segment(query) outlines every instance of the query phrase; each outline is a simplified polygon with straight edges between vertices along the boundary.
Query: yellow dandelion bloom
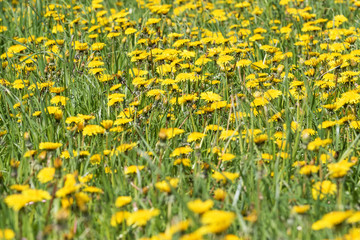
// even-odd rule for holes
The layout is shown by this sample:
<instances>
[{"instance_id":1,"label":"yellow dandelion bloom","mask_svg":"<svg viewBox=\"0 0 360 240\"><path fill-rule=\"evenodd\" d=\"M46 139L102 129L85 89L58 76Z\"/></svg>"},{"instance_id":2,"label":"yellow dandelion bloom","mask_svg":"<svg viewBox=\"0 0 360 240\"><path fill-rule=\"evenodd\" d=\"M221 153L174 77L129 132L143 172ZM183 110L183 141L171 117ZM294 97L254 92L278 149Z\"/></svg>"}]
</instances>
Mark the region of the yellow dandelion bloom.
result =
<instances>
[{"instance_id":1,"label":"yellow dandelion bloom","mask_svg":"<svg viewBox=\"0 0 360 240\"><path fill-rule=\"evenodd\" d=\"M107 44L103 43L97 42L99 43L93 43L91 46L91 50L95 51L99 51L103 49L106 45Z\"/></svg>"},{"instance_id":2,"label":"yellow dandelion bloom","mask_svg":"<svg viewBox=\"0 0 360 240\"><path fill-rule=\"evenodd\" d=\"M56 105L60 103L60 104L64 106L65 105L67 100L69 100L69 98L62 96L58 96L60 95L53 97L50 101L51 103Z\"/></svg>"},{"instance_id":3,"label":"yellow dandelion bloom","mask_svg":"<svg viewBox=\"0 0 360 240\"><path fill-rule=\"evenodd\" d=\"M348 158L343 160L336 163L331 163L327 165L329 171L330 177L335 178L340 178L346 175L352 166L355 165L355 162L348 162Z\"/></svg>"},{"instance_id":4,"label":"yellow dandelion bloom","mask_svg":"<svg viewBox=\"0 0 360 240\"><path fill-rule=\"evenodd\" d=\"M135 226L143 226L152 218L160 214L160 211L157 209L151 209L149 210L145 209L141 209L137 211L132 213L126 218L126 222L128 226L134 225Z\"/></svg>"},{"instance_id":5,"label":"yellow dandelion bloom","mask_svg":"<svg viewBox=\"0 0 360 240\"><path fill-rule=\"evenodd\" d=\"M29 151L25 152L24 157L30 157L34 156L37 152L36 150L27 150Z\"/></svg>"},{"instance_id":6,"label":"yellow dandelion bloom","mask_svg":"<svg viewBox=\"0 0 360 240\"><path fill-rule=\"evenodd\" d=\"M88 44L86 43L82 43L78 41L75 41L75 47L74 45L75 50L82 51L84 51L88 49Z\"/></svg>"},{"instance_id":7,"label":"yellow dandelion bloom","mask_svg":"<svg viewBox=\"0 0 360 240\"><path fill-rule=\"evenodd\" d=\"M220 131L224 129L220 126L216 125L209 125L207 126L206 127L206 131L210 130L215 131L221 130Z\"/></svg>"},{"instance_id":8,"label":"yellow dandelion bloom","mask_svg":"<svg viewBox=\"0 0 360 240\"><path fill-rule=\"evenodd\" d=\"M90 157L90 162L92 165L96 165L100 164L102 158L100 154L95 154Z\"/></svg>"},{"instance_id":9,"label":"yellow dandelion bloom","mask_svg":"<svg viewBox=\"0 0 360 240\"><path fill-rule=\"evenodd\" d=\"M105 133L105 129L98 125L86 125L83 130L83 135L86 136L90 136L94 135L101 134Z\"/></svg>"},{"instance_id":10,"label":"yellow dandelion bloom","mask_svg":"<svg viewBox=\"0 0 360 240\"><path fill-rule=\"evenodd\" d=\"M193 150L191 147L187 146L183 147L181 147L174 149L174 150L170 155L170 157L176 157L182 155L182 154L185 155L190 153L194 151Z\"/></svg>"},{"instance_id":11,"label":"yellow dandelion bloom","mask_svg":"<svg viewBox=\"0 0 360 240\"><path fill-rule=\"evenodd\" d=\"M62 144L61 143L47 142L41 142L39 145L39 149L42 150L54 150L62 146Z\"/></svg>"},{"instance_id":12,"label":"yellow dandelion bloom","mask_svg":"<svg viewBox=\"0 0 360 240\"><path fill-rule=\"evenodd\" d=\"M223 171L225 172L216 172L213 174L212 175L213 178L219 181L222 180L223 183L226 183L227 180L229 180L233 182L236 179L241 175L239 173L235 173L227 172Z\"/></svg>"},{"instance_id":13,"label":"yellow dandelion bloom","mask_svg":"<svg viewBox=\"0 0 360 240\"><path fill-rule=\"evenodd\" d=\"M85 188L81 190L85 192L96 193L103 193L103 190L99 188L92 186L87 186L89 187L85 187Z\"/></svg>"},{"instance_id":14,"label":"yellow dandelion bloom","mask_svg":"<svg viewBox=\"0 0 360 240\"><path fill-rule=\"evenodd\" d=\"M226 192L222 189L219 189L219 188L214 191L214 196L213 196L215 200L223 201L226 197L227 196Z\"/></svg>"},{"instance_id":15,"label":"yellow dandelion bloom","mask_svg":"<svg viewBox=\"0 0 360 240\"><path fill-rule=\"evenodd\" d=\"M310 208L310 205L300 205L298 206L294 206L291 211L291 212L295 213L302 214L306 213Z\"/></svg>"},{"instance_id":16,"label":"yellow dandelion bloom","mask_svg":"<svg viewBox=\"0 0 360 240\"><path fill-rule=\"evenodd\" d=\"M360 129L360 121L351 121L350 124L350 128L356 129Z\"/></svg>"},{"instance_id":17,"label":"yellow dandelion bloom","mask_svg":"<svg viewBox=\"0 0 360 240\"><path fill-rule=\"evenodd\" d=\"M15 238L15 234L13 230L9 229L0 229L0 239L10 240Z\"/></svg>"},{"instance_id":18,"label":"yellow dandelion bloom","mask_svg":"<svg viewBox=\"0 0 360 240\"><path fill-rule=\"evenodd\" d=\"M206 134L198 132L193 132L188 136L187 141L188 142L193 142L201 139L206 136Z\"/></svg>"},{"instance_id":19,"label":"yellow dandelion bloom","mask_svg":"<svg viewBox=\"0 0 360 240\"><path fill-rule=\"evenodd\" d=\"M133 119L129 118L122 118L118 119L114 121L114 125L124 125L133 121Z\"/></svg>"},{"instance_id":20,"label":"yellow dandelion bloom","mask_svg":"<svg viewBox=\"0 0 360 240\"><path fill-rule=\"evenodd\" d=\"M360 221L360 212L358 211L356 212L354 212L346 221L346 222L351 224L352 223L356 223Z\"/></svg>"},{"instance_id":21,"label":"yellow dandelion bloom","mask_svg":"<svg viewBox=\"0 0 360 240\"><path fill-rule=\"evenodd\" d=\"M244 67L249 66L252 62L251 60L245 59L240 59L240 60L236 62L236 66L239 67Z\"/></svg>"},{"instance_id":22,"label":"yellow dandelion bloom","mask_svg":"<svg viewBox=\"0 0 360 240\"><path fill-rule=\"evenodd\" d=\"M169 129L164 129L166 135L168 139L170 139L185 132L185 130L177 128L167 128Z\"/></svg>"},{"instance_id":23,"label":"yellow dandelion bloom","mask_svg":"<svg viewBox=\"0 0 360 240\"><path fill-rule=\"evenodd\" d=\"M132 197L128 196L119 196L116 200L115 205L116 207L120 207L124 206L128 204L132 201Z\"/></svg>"},{"instance_id":24,"label":"yellow dandelion bloom","mask_svg":"<svg viewBox=\"0 0 360 240\"><path fill-rule=\"evenodd\" d=\"M300 174L305 175L309 175L313 173L317 173L319 171L320 167L321 166L310 165L306 165L302 167L301 168L299 172Z\"/></svg>"},{"instance_id":25,"label":"yellow dandelion bloom","mask_svg":"<svg viewBox=\"0 0 360 240\"><path fill-rule=\"evenodd\" d=\"M13 185L12 186L11 184L10 189L18 191L20 191L20 192L25 190L28 189L29 189L29 185L25 184L26 185L15 184Z\"/></svg>"},{"instance_id":26,"label":"yellow dandelion bloom","mask_svg":"<svg viewBox=\"0 0 360 240\"><path fill-rule=\"evenodd\" d=\"M138 143L134 142L132 143L125 143L120 145L116 148L116 152L114 153L120 153L125 152L131 150L138 145L136 144Z\"/></svg>"},{"instance_id":27,"label":"yellow dandelion bloom","mask_svg":"<svg viewBox=\"0 0 360 240\"><path fill-rule=\"evenodd\" d=\"M327 228L332 228L337 225L341 223L351 216L352 215L352 211L335 211L326 214L319 220L312 224L312 229L316 231L319 230Z\"/></svg>"},{"instance_id":28,"label":"yellow dandelion bloom","mask_svg":"<svg viewBox=\"0 0 360 240\"><path fill-rule=\"evenodd\" d=\"M171 192L171 188L176 188L178 185L179 179L177 178L169 178L166 180L164 180L156 183L155 186L156 188L162 192Z\"/></svg>"},{"instance_id":29,"label":"yellow dandelion bloom","mask_svg":"<svg viewBox=\"0 0 360 240\"><path fill-rule=\"evenodd\" d=\"M205 92L200 94L200 98L208 102L212 102L221 101L222 97L219 95L215 93L211 92Z\"/></svg>"},{"instance_id":30,"label":"yellow dandelion bloom","mask_svg":"<svg viewBox=\"0 0 360 240\"><path fill-rule=\"evenodd\" d=\"M335 184L328 180L326 180L324 181L315 183L312 188L312 193L313 199L322 199L327 195L333 195L336 193L337 189L336 184Z\"/></svg>"},{"instance_id":31,"label":"yellow dandelion bloom","mask_svg":"<svg viewBox=\"0 0 360 240\"><path fill-rule=\"evenodd\" d=\"M234 130L223 130L220 135L219 139L222 140L224 140L230 137L234 137L238 135L239 134L238 131Z\"/></svg>"},{"instance_id":32,"label":"yellow dandelion bloom","mask_svg":"<svg viewBox=\"0 0 360 240\"><path fill-rule=\"evenodd\" d=\"M229 161L233 160L236 156L230 153L223 153L225 154L220 154L219 159L220 160L225 161Z\"/></svg>"},{"instance_id":33,"label":"yellow dandelion bloom","mask_svg":"<svg viewBox=\"0 0 360 240\"><path fill-rule=\"evenodd\" d=\"M127 175L129 174L136 173L139 171L140 171L145 168L144 166L140 166L130 165L132 166L125 167L124 173Z\"/></svg>"},{"instance_id":34,"label":"yellow dandelion bloom","mask_svg":"<svg viewBox=\"0 0 360 240\"><path fill-rule=\"evenodd\" d=\"M190 159L186 158L179 158L181 159L176 159L173 164L173 165L177 165L181 164L185 166L189 167L191 166L191 162Z\"/></svg>"},{"instance_id":35,"label":"yellow dandelion bloom","mask_svg":"<svg viewBox=\"0 0 360 240\"><path fill-rule=\"evenodd\" d=\"M64 186L56 191L55 196L59 198L63 198L68 195L77 191L81 188L81 185L76 183L76 179L74 174L66 174L64 184Z\"/></svg>"},{"instance_id":36,"label":"yellow dandelion bloom","mask_svg":"<svg viewBox=\"0 0 360 240\"><path fill-rule=\"evenodd\" d=\"M229 228L232 223L235 219L236 216L235 213L218 210L212 210L206 212L202 215L201 220L202 224L205 225L206 228L209 232L214 233L219 233L224 231L228 228Z\"/></svg>"},{"instance_id":37,"label":"yellow dandelion bloom","mask_svg":"<svg viewBox=\"0 0 360 240\"><path fill-rule=\"evenodd\" d=\"M22 208L28 204L32 202L38 202L51 199L51 198L50 194L46 191L34 189L25 189L27 190L23 190L21 194L15 194L7 196L4 201L9 207L15 209L13 210L18 211Z\"/></svg>"},{"instance_id":38,"label":"yellow dandelion bloom","mask_svg":"<svg viewBox=\"0 0 360 240\"><path fill-rule=\"evenodd\" d=\"M213 207L214 203L212 200L210 200L202 201L201 199L198 199L191 201L187 203L187 207L193 212L196 213L201 214L208 211Z\"/></svg>"},{"instance_id":39,"label":"yellow dandelion bloom","mask_svg":"<svg viewBox=\"0 0 360 240\"><path fill-rule=\"evenodd\" d=\"M311 151L315 151L319 149L320 147L324 147L332 143L332 139L323 139L323 140L319 138L316 138L316 139L308 144L307 149Z\"/></svg>"},{"instance_id":40,"label":"yellow dandelion bloom","mask_svg":"<svg viewBox=\"0 0 360 240\"><path fill-rule=\"evenodd\" d=\"M108 130L109 129L112 127L114 122L111 120L103 120L100 124L106 129Z\"/></svg>"},{"instance_id":41,"label":"yellow dandelion bloom","mask_svg":"<svg viewBox=\"0 0 360 240\"><path fill-rule=\"evenodd\" d=\"M120 224L127 219L130 215L130 213L126 211L121 211L117 212L113 215L112 216L110 221L110 225L114 227Z\"/></svg>"},{"instance_id":42,"label":"yellow dandelion bloom","mask_svg":"<svg viewBox=\"0 0 360 240\"><path fill-rule=\"evenodd\" d=\"M42 183L46 183L50 181L54 178L55 172L55 168L49 167L41 169L37 175L38 180Z\"/></svg>"},{"instance_id":43,"label":"yellow dandelion bloom","mask_svg":"<svg viewBox=\"0 0 360 240\"><path fill-rule=\"evenodd\" d=\"M137 32L137 30L133 28L127 28L125 31L125 35L129 35Z\"/></svg>"}]
</instances>

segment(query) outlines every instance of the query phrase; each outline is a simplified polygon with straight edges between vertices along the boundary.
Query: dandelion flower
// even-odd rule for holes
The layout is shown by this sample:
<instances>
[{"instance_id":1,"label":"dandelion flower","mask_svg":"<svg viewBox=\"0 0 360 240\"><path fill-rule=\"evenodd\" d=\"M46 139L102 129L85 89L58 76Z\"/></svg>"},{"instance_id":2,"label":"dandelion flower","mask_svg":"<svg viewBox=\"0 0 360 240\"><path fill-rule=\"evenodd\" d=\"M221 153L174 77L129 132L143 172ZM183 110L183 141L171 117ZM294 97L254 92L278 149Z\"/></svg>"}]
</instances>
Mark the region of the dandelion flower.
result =
<instances>
[{"instance_id":1,"label":"dandelion flower","mask_svg":"<svg viewBox=\"0 0 360 240\"><path fill-rule=\"evenodd\" d=\"M128 204L132 201L132 197L128 196L121 196L117 198L115 204L116 207L120 207L124 206Z\"/></svg>"},{"instance_id":2,"label":"dandelion flower","mask_svg":"<svg viewBox=\"0 0 360 240\"><path fill-rule=\"evenodd\" d=\"M336 193L337 189L336 184L335 184L328 180L326 180L324 181L315 183L312 188L312 195L315 200L318 199L322 199L327 195L333 195Z\"/></svg>"},{"instance_id":3,"label":"dandelion flower","mask_svg":"<svg viewBox=\"0 0 360 240\"><path fill-rule=\"evenodd\" d=\"M201 139L207 135L199 132L193 132L188 136L187 141L188 142L193 142Z\"/></svg>"},{"instance_id":4,"label":"dandelion flower","mask_svg":"<svg viewBox=\"0 0 360 240\"><path fill-rule=\"evenodd\" d=\"M352 211L335 211L326 214L319 220L312 224L312 229L316 231L319 230L327 228L332 228L337 225L341 223L351 216L352 215Z\"/></svg>"},{"instance_id":5,"label":"dandelion flower","mask_svg":"<svg viewBox=\"0 0 360 240\"><path fill-rule=\"evenodd\" d=\"M41 142L39 146L39 149L42 150L54 150L62 146L62 144L61 143L47 142Z\"/></svg>"},{"instance_id":6,"label":"dandelion flower","mask_svg":"<svg viewBox=\"0 0 360 240\"><path fill-rule=\"evenodd\" d=\"M205 93L201 93L200 97L202 97L200 98L208 102L212 102L221 101L222 97L219 95L215 93L211 92L203 92Z\"/></svg>"},{"instance_id":7,"label":"dandelion flower","mask_svg":"<svg viewBox=\"0 0 360 240\"><path fill-rule=\"evenodd\" d=\"M205 225L207 230L212 233L219 233L224 231L228 228L229 228L232 223L235 219L236 216L235 213L218 210L212 210L207 212L202 215L201 220L202 224Z\"/></svg>"},{"instance_id":8,"label":"dandelion flower","mask_svg":"<svg viewBox=\"0 0 360 240\"><path fill-rule=\"evenodd\" d=\"M55 168L47 167L48 168L44 168L40 170L37 176L37 177L41 183L46 183L52 180L55 174Z\"/></svg>"},{"instance_id":9,"label":"dandelion flower","mask_svg":"<svg viewBox=\"0 0 360 240\"><path fill-rule=\"evenodd\" d=\"M105 131L105 129L98 125L86 125L83 130L83 135L86 136L90 136L99 134L103 134Z\"/></svg>"},{"instance_id":10,"label":"dandelion flower","mask_svg":"<svg viewBox=\"0 0 360 240\"><path fill-rule=\"evenodd\" d=\"M202 201L201 199L197 199L192 201L191 201L187 203L188 208L193 212L196 213L201 214L208 211L209 210L213 207L214 203L212 200L210 200Z\"/></svg>"},{"instance_id":11,"label":"dandelion flower","mask_svg":"<svg viewBox=\"0 0 360 240\"><path fill-rule=\"evenodd\" d=\"M151 209L149 210L145 209L141 209L137 211L132 213L126 218L126 222L128 226L134 225L135 226L143 226L152 218L160 214L160 211L157 209Z\"/></svg>"}]
</instances>

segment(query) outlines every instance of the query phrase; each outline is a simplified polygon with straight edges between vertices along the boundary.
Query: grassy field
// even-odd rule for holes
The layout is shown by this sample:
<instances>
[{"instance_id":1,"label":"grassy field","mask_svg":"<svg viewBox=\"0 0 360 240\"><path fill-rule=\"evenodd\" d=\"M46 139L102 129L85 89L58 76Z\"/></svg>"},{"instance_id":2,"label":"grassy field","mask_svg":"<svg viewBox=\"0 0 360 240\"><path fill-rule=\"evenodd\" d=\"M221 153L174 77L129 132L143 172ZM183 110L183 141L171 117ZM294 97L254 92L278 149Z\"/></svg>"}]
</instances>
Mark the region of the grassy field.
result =
<instances>
[{"instance_id":1,"label":"grassy field","mask_svg":"<svg viewBox=\"0 0 360 240\"><path fill-rule=\"evenodd\" d=\"M228 0L206 1L178 0L174 1L148 0L125 1L103 0L36 0L20 1L0 0L0 239L112 239L173 240L304 239L360 239L360 170L358 160L360 149L360 94L359 1L353 0Z\"/></svg>"}]
</instances>

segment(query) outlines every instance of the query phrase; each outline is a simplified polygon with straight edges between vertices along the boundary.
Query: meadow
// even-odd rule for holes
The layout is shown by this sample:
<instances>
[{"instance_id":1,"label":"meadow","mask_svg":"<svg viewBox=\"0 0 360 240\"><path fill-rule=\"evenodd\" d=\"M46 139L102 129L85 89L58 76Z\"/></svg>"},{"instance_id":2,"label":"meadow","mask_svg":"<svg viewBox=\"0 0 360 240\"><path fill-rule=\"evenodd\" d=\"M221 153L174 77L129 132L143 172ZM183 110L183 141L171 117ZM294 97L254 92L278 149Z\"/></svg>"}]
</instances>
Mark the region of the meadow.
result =
<instances>
[{"instance_id":1,"label":"meadow","mask_svg":"<svg viewBox=\"0 0 360 240\"><path fill-rule=\"evenodd\" d=\"M0 239L50 240L54 239L227 240L278 239L360 239L360 171L358 159L360 151L360 87L359 83L360 47L360 0L174 0L91 0L0 0Z\"/></svg>"}]
</instances>

